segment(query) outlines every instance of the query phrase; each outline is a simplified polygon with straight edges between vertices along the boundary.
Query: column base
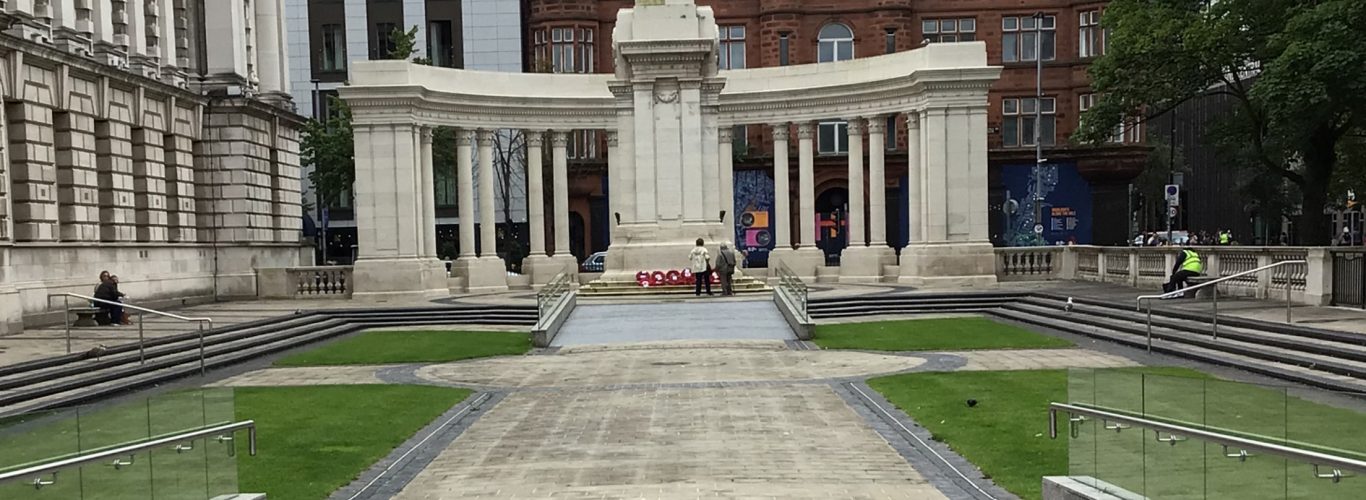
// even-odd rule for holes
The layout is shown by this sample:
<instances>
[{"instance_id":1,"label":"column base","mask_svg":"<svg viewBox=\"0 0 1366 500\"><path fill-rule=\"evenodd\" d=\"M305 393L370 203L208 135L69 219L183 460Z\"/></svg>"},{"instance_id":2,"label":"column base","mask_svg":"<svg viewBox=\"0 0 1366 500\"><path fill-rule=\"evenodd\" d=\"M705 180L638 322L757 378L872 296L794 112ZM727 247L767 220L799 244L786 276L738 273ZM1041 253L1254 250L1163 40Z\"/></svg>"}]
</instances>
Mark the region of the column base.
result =
<instances>
[{"instance_id":1,"label":"column base","mask_svg":"<svg viewBox=\"0 0 1366 500\"><path fill-rule=\"evenodd\" d=\"M0 286L0 335L10 335L22 333L24 329L23 316L23 310L17 289L8 285ZM68 317L62 321L71 321Z\"/></svg>"},{"instance_id":2,"label":"column base","mask_svg":"<svg viewBox=\"0 0 1366 500\"><path fill-rule=\"evenodd\" d=\"M421 297L443 297L449 295L446 272L443 261L435 259L408 258L404 259L370 259L362 258L355 263L353 270L354 290L353 297L377 298L410 296Z\"/></svg>"},{"instance_id":3,"label":"column base","mask_svg":"<svg viewBox=\"0 0 1366 500\"><path fill-rule=\"evenodd\" d=\"M508 275L504 262L498 258L478 258L462 257L453 263L453 274L460 277L464 278L465 292L470 293L479 293L502 292L508 290Z\"/></svg>"},{"instance_id":4,"label":"column base","mask_svg":"<svg viewBox=\"0 0 1366 500\"><path fill-rule=\"evenodd\" d=\"M913 244L902 250L898 283L927 288L991 288L997 285L994 246L985 242L945 242L947 243Z\"/></svg>"},{"instance_id":5,"label":"column base","mask_svg":"<svg viewBox=\"0 0 1366 500\"><path fill-rule=\"evenodd\" d=\"M568 272L571 276L571 281L577 279L578 271L578 264L577 259L570 255L561 256L533 255L523 259L522 268L524 274L530 276L533 288L539 288L548 283L560 272Z\"/></svg>"},{"instance_id":6,"label":"column base","mask_svg":"<svg viewBox=\"0 0 1366 500\"><path fill-rule=\"evenodd\" d=\"M877 283L882 280L884 265L891 259L894 263L895 253L892 248L884 246L872 246L870 247L850 247L843 250L840 261L839 283Z\"/></svg>"},{"instance_id":7,"label":"column base","mask_svg":"<svg viewBox=\"0 0 1366 500\"><path fill-rule=\"evenodd\" d=\"M773 250L769 256L769 268L775 267L775 263L780 263L784 265L792 272L807 283L815 283L817 275L817 268L825 265L825 254L819 249L811 247L794 249L781 248Z\"/></svg>"},{"instance_id":8,"label":"column base","mask_svg":"<svg viewBox=\"0 0 1366 500\"><path fill-rule=\"evenodd\" d=\"M619 238L609 247L602 281L634 281L636 273L641 272L680 270L687 268L689 264L688 258L697 238L702 238L708 250L714 256L723 240L729 244L733 238L718 222L676 222L668 224L644 223L622 224L618 229Z\"/></svg>"}]
</instances>

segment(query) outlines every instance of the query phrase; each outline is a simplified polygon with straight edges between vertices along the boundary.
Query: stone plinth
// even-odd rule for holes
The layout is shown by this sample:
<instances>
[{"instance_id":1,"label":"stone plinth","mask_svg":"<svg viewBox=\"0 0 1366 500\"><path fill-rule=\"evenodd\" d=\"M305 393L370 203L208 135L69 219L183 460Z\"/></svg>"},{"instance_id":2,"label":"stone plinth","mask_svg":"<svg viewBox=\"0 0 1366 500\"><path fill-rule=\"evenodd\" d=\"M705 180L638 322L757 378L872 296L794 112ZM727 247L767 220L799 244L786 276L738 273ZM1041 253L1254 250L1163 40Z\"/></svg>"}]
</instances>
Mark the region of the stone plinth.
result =
<instances>
[{"instance_id":1,"label":"stone plinth","mask_svg":"<svg viewBox=\"0 0 1366 500\"><path fill-rule=\"evenodd\" d=\"M412 258L398 259L369 258L358 260L355 264L353 273L355 284L353 297L377 297L413 295L440 297L449 295L445 265L441 260ZM502 289L506 289L505 280Z\"/></svg>"},{"instance_id":2,"label":"stone plinth","mask_svg":"<svg viewBox=\"0 0 1366 500\"><path fill-rule=\"evenodd\" d=\"M560 272L567 272L572 276L577 276L578 266L577 259L570 255L556 256L529 256L523 259L522 266L523 274L530 276L532 286L538 288L548 283Z\"/></svg>"},{"instance_id":3,"label":"stone plinth","mask_svg":"<svg viewBox=\"0 0 1366 500\"><path fill-rule=\"evenodd\" d=\"M988 243L972 243L913 244L902 250L899 283L917 287L934 288L961 288L992 287L996 285L995 257L994 248Z\"/></svg>"},{"instance_id":4,"label":"stone plinth","mask_svg":"<svg viewBox=\"0 0 1366 500\"><path fill-rule=\"evenodd\" d=\"M895 251L889 247L881 246L879 247L849 247L843 251L840 260L840 273L838 281L842 283L875 283L880 282L883 275L883 266L890 259L894 263Z\"/></svg>"},{"instance_id":5,"label":"stone plinth","mask_svg":"<svg viewBox=\"0 0 1366 500\"><path fill-rule=\"evenodd\" d=\"M464 278L465 291L471 293L499 292L508 290L508 275L504 262L498 258L463 258L456 261L451 269L453 274Z\"/></svg>"},{"instance_id":6,"label":"stone plinth","mask_svg":"<svg viewBox=\"0 0 1366 500\"><path fill-rule=\"evenodd\" d=\"M793 273L808 283L816 282L817 268L825 265L825 256L821 250L814 248L800 248L798 249L774 249L769 256L769 267L772 268L779 264L786 266Z\"/></svg>"}]
</instances>

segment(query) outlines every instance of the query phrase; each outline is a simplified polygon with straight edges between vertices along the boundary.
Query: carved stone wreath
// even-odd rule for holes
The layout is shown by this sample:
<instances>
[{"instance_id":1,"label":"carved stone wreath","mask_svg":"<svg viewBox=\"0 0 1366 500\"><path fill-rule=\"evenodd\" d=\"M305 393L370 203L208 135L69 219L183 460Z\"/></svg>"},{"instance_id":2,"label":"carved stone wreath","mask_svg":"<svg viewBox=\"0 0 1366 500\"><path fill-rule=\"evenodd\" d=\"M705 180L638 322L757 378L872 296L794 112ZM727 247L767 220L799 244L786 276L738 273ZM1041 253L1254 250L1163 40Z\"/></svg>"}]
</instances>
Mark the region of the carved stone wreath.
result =
<instances>
[{"instance_id":1,"label":"carved stone wreath","mask_svg":"<svg viewBox=\"0 0 1366 500\"><path fill-rule=\"evenodd\" d=\"M656 103L670 104L676 102L679 96L679 91L674 90L672 91L660 91L655 94L655 99Z\"/></svg>"}]
</instances>

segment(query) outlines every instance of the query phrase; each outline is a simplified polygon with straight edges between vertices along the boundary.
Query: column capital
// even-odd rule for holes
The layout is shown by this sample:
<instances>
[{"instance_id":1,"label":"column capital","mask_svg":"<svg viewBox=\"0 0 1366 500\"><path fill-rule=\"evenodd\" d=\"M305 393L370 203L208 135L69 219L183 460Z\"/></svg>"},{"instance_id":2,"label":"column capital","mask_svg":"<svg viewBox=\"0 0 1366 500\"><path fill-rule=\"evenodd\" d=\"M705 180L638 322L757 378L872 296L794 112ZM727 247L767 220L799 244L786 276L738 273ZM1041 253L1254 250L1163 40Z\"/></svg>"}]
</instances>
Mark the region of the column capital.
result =
<instances>
[{"instance_id":1,"label":"column capital","mask_svg":"<svg viewBox=\"0 0 1366 500\"><path fill-rule=\"evenodd\" d=\"M773 135L775 140L779 140L788 141L790 134L789 123L778 123L771 125Z\"/></svg>"},{"instance_id":2,"label":"column capital","mask_svg":"<svg viewBox=\"0 0 1366 500\"><path fill-rule=\"evenodd\" d=\"M798 138L801 140L809 140L814 138L815 134L816 126L814 122L802 122L798 124Z\"/></svg>"},{"instance_id":3,"label":"column capital","mask_svg":"<svg viewBox=\"0 0 1366 500\"><path fill-rule=\"evenodd\" d=\"M553 130L551 133L553 147L560 148L568 147L568 131L558 130Z\"/></svg>"},{"instance_id":4,"label":"column capital","mask_svg":"<svg viewBox=\"0 0 1366 500\"><path fill-rule=\"evenodd\" d=\"M421 138L422 144L427 145L431 144L433 140L434 130L432 127L421 127Z\"/></svg>"},{"instance_id":5,"label":"column capital","mask_svg":"<svg viewBox=\"0 0 1366 500\"><path fill-rule=\"evenodd\" d=\"M918 129L920 125L920 111L914 111L906 113L906 121L909 129Z\"/></svg>"},{"instance_id":6,"label":"column capital","mask_svg":"<svg viewBox=\"0 0 1366 500\"><path fill-rule=\"evenodd\" d=\"M718 128L718 133L719 141L724 142L728 142L733 140L734 134L734 127L730 126L723 126Z\"/></svg>"},{"instance_id":7,"label":"column capital","mask_svg":"<svg viewBox=\"0 0 1366 500\"><path fill-rule=\"evenodd\" d=\"M867 122L868 127L866 127L864 119L860 118L852 118L847 120L847 132L849 136L861 136L864 134L865 128L868 128L871 132L871 121Z\"/></svg>"},{"instance_id":8,"label":"column capital","mask_svg":"<svg viewBox=\"0 0 1366 500\"><path fill-rule=\"evenodd\" d=\"M523 133L526 142L529 147L542 147L544 142L544 131L538 130L525 130Z\"/></svg>"},{"instance_id":9,"label":"column capital","mask_svg":"<svg viewBox=\"0 0 1366 500\"><path fill-rule=\"evenodd\" d=\"M617 130L613 129L607 129L606 132L606 136L607 144L609 148L618 146L619 142L618 134Z\"/></svg>"},{"instance_id":10,"label":"column capital","mask_svg":"<svg viewBox=\"0 0 1366 500\"><path fill-rule=\"evenodd\" d=\"M455 133L456 139L456 145L459 147L467 147L472 145L472 140L470 132L468 129L456 129Z\"/></svg>"},{"instance_id":11,"label":"column capital","mask_svg":"<svg viewBox=\"0 0 1366 500\"><path fill-rule=\"evenodd\" d=\"M870 135L875 134L881 135L886 133L886 125L885 118L879 116L874 117L867 118L867 131Z\"/></svg>"},{"instance_id":12,"label":"column capital","mask_svg":"<svg viewBox=\"0 0 1366 500\"><path fill-rule=\"evenodd\" d=\"M481 128L476 131L477 137L477 141L480 147L491 147L494 143L494 130Z\"/></svg>"}]
</instances>

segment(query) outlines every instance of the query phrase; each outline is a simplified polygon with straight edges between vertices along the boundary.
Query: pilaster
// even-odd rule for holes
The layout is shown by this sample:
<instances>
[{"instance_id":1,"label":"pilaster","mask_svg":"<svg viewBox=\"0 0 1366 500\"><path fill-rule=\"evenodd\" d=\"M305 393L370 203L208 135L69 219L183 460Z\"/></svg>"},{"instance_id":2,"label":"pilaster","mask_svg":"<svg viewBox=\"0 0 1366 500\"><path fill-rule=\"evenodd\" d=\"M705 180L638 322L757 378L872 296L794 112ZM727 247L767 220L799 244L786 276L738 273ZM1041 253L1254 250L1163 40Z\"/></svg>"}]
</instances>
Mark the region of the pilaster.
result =
<instances>
[{"instance_id":1,"label":"pilaster","mask_svg":"<svg viewBox=\"0 0 1366 500\"><path fill-rule=\"evenodd\" d=\"M57 239L58 205L57 169L55 163L53 113L49 92L44 92L46 102L18 101L6 105L9 144L10 176L13 184L14 241L51 241Z\"/></svg>"},{"instance_id":2,"label":"pilaster","mask_svg":"<svg viewBox=\"0 0 1366 500\"><path fill-rule=\"evenodd\" d=\"M168 131L163 140L167 189L167 220L169 241L178 242L194 242L198 240L195 188L195 163L194 146L195 138L199 135L195 128L195 110L178 106L171 109L172 119Z\"/></svg>"},{"instance_id":3,"label":"pilaster","mask_svg":"<svg viewBox=\"0 0 1366 500\"><path fill-rule=\"evenodd\" d=\"M143 113L138 127L132 130L133 163L135 215L137 226L136 234L139 241L167 241L169 237L167 227L165 165L165 135L167 112L164 101L157 101L139 97L144 100L142 104Z\"/></svg>"},{"instance_id":4,"label":"pilaster","mask_svg":"<svg viewBox=\"0 0 1366 500\"><path fill-rule=\"evenodd\" d=\"M122 89L107 87L105 91L110 95L104 117L96 122L96 142L100 216L100 240L108 242L136 241L132 138L133 108L133 96L131 92Z\"/></svg>"},{"instance_id":5,"label":"pilaster","mask_svg":"<svg viewBox=\"0 0 1366 500\"><path fill-rule=\"evenodd\" d=\"M55 113L55 132L60 224L60 239L64 241L100 241L99 186L96 149L95 117L84 112L86 105L90 105L93 112L93 102L87 102L82 99L71 99L72 111Z\"/></svg>"}]
</instances>

